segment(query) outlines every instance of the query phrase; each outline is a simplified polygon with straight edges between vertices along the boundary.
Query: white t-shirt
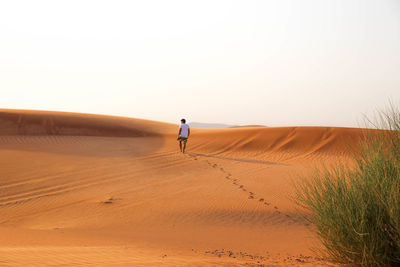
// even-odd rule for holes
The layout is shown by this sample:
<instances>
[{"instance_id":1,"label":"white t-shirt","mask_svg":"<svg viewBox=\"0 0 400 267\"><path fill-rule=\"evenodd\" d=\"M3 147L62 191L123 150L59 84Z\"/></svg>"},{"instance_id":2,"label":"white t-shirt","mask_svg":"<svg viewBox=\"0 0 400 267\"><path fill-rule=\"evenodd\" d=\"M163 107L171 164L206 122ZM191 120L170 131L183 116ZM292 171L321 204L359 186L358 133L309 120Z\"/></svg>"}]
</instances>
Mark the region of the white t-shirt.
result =
<instances>
[{"instance_id":1,"label":"white t-shirt","mask_svg":"<svg viewBox=\"0 0 400 267\"><path fill-rule=\"evenodd\" d=\"M189 129L190 128L188 124L184 123L186 124L181 124L180 127L181 130L180 135L182 137L186 137L187 139L188 135Z\"/></svg>"}]
</instances>

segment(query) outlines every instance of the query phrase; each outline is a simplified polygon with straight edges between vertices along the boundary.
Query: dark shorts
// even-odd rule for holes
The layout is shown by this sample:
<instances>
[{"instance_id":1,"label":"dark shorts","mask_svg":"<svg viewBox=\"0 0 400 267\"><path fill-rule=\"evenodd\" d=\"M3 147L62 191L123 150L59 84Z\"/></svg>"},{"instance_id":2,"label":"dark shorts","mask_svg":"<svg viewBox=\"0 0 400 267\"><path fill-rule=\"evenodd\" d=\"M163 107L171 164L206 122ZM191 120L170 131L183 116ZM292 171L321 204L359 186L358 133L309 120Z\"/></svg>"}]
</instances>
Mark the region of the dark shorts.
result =
<instances>
[{"instance_id":1,"label":"dark shorts","mask_svg":"<svg viewBox=\"0 0 400 267\"><path fill-rule=\"evenodd\" d=\"M181 136L177 139L181 142L182 142L186 143L188 139L187 137L183 137Z\"/></svg>"}]
</instances>

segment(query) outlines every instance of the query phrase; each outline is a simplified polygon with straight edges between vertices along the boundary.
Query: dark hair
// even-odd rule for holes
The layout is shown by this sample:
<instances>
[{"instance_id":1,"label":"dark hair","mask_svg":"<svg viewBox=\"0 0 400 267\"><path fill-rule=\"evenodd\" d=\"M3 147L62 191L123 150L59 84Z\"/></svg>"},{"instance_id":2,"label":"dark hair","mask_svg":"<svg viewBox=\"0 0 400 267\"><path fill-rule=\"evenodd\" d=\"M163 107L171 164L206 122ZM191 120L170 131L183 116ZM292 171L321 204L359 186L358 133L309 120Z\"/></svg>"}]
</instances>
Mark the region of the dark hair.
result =
<instances>
[{"instance_id":1,"label":"dark hair","mask_svg":"<svg viewBox=\"0 0 400 267\"><path fill-rule=\"evenodd\" d=\"M186 123L186 120L185 119L181 119L181 122Z\"/></svg>"}]
</instances>

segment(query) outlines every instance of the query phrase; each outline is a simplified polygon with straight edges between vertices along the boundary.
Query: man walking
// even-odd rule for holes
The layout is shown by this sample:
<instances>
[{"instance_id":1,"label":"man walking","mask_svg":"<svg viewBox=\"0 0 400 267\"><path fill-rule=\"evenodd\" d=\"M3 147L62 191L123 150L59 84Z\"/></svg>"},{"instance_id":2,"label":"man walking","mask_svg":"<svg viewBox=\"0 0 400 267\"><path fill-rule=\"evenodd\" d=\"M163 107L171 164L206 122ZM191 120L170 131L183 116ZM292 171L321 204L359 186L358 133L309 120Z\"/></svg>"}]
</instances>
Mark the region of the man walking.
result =
<instances>
[{"instance_id":1,"label":"man walking","mask_svg":"<svg viewBox=\"0 0 400 267\"><path fill-rule=\"evenodd\" d=\"M185 119L181 119L181 123L179 131L177 140L179 141L180 151L184 153L185 153L186 145L188 139L190 135L190 128L188 124L186 124L186 120ZM183 148L182 145L182 141L183 143Z\"/></svg>"}]
</instances>

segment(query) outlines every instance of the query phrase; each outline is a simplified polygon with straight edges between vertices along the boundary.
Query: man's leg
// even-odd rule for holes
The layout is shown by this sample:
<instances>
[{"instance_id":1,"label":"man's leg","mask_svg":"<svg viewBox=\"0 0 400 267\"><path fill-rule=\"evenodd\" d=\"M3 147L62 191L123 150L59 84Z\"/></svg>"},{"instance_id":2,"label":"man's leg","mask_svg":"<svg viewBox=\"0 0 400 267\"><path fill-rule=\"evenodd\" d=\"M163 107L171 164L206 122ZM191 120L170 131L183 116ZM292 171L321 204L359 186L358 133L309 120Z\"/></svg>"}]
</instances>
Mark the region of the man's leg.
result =
<instances>
[{"instance_id":1,"label":"man's leg","mask_svg":"<svg viewBox=\"0 0 400 267\"><path fill-rule=\"evenodd\" d=\"M183 149L183 153L185 153L186 146L186 142L184 142Z\"/></svg>"},{"instance_id":2,"label":"man's leg","mask_svg":"<svg viewBox=\"0 0 400 267\"><path fill-rule=\"evenodd\" d=\"M182 153L182 140L180 140L179 143L180 150Z\"/></svg>"}]
</instances>

